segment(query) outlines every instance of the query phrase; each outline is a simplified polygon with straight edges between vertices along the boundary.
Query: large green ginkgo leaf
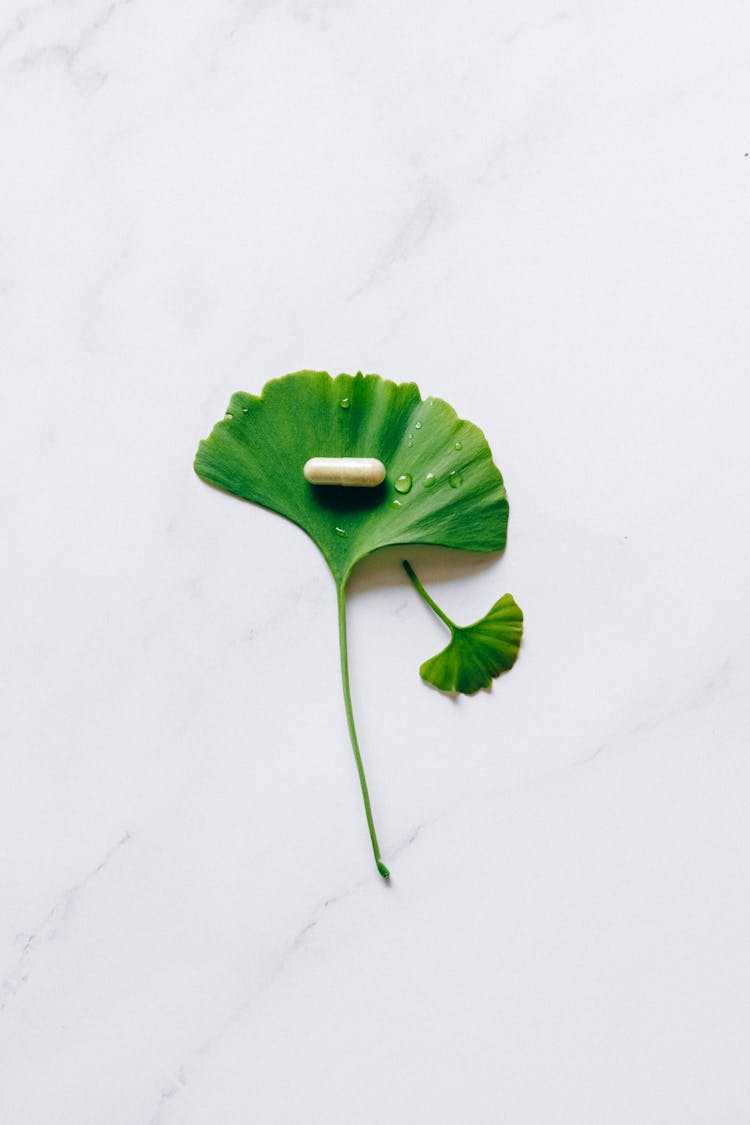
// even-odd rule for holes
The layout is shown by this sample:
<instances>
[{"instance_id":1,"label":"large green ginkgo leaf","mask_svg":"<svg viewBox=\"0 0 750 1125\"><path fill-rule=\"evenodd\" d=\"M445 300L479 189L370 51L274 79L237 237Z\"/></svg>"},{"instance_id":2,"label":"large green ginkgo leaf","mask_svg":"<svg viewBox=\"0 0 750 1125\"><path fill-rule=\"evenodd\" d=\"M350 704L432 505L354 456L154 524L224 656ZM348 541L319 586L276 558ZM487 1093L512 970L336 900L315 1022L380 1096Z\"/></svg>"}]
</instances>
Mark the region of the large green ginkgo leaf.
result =
<instances>
[{"instance_id":1,"label":"large green ginkgo leaf","mask_svg":"<svg viewBox=\"0 0 750 1125\"><path fill-rule=\"evenodd\" d=\"M395 384L376 375L330 377L326 372L303 371L267 382L260 397L240 392L233 395L225 418L217 424L208 439L200 443L195 462L196 473L206 481L281 514L298 524L320 546L338 585L344 584L356 563L376 549L393 544L432 544L474 551L495 551L505 546L508 512L504 483L483 434L474 424L459 419L452 407L436 397L422 400L415 383ZM313 457L376 457L386 466L386 480L376 489L356 489L309 484L303 477L304 462Z\"/></svg>"},{"instance_id":2,"label":"large green ginkgo leaf","mask_svg":"<svg viewBox=\"0 0 750 1125\"><path fill-rule=\"evenodd\" d=\"M226 415L199 446L194 469L202 479L237 496L277 512L300 526L322 550L337 587L342 680L347 719L377 868L386 879L390 873L381 860L351 706L346 639L345 587L357 562L382 547L399 544L429 544L482 552L501 550L506 542L508 507L503 480L480 428L459 418L451 406L437 398L422 399L415 383L396 384L376 375L332 376L325 372L302 371L268 382L259 397L241 391L232 396ZM374 489L310 484L302 473L307 460L318 458L378 458L386 468L385 480Z\"/></svg>"}]
</instances>

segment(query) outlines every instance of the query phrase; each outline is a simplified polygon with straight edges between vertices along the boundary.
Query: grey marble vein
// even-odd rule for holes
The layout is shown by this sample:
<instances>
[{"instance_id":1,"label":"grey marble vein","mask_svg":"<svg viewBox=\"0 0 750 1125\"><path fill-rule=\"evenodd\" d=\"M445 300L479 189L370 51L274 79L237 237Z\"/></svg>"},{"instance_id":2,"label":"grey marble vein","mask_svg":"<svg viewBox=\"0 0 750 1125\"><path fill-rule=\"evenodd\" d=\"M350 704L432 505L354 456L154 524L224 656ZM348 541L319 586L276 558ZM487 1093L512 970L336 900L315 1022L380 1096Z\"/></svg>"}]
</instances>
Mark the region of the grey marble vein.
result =
<instances>
[{"instance_id":1,"label":"grey marble vein","mask_svg":"<svg viewBox=\"0 0 750 1125\"><path fill-rule=\"evenodd\" d=\"M375 875L368 874L345 889L322 900L313 910L310 915L272 959L272 967L258 988L235 1009L222 1024L177 1067L176 1075L163 1087L147 1125L160 1125L164 1113L189 1086L189 1073L212 1054L235 1026L251 1013L259 997L269 990L292 961L309 945L320 925L331 909L342 905L365 887L375 882L381 888L381 882ZM388 853L389 860L400 858L417 840L425 830L447 817L465 802L461 801L438 814L414 825L404 837ZM383 892L388 893L388 885L382 885Z\"/></svg>"},{"instance_id":2,"label":"grey marble vein","mask_svg":"<svg viewBox=\"0 0 750 1125\"><path fill-rule=\"evenodd\" d=\"M21 951L13 968L0 983L0 1011L4 1010L28 981L32 971L34 961L44 946L54 941L65 925L71 910L78 899L86 889L108 866L114 858L133 837L127 831L115 844L110 847L98 864L79 881L65 891L55 902L50 910L32 931L19 935Z\"/></svg>"},{"instance_id":3,"label":"grey marble vein","mask_svg":"<svg viewBox=\"0 0 750 1125\"><path fill-rule=\"evenodd\" d=\"M26 71L47 58L60 58L68 70L72 71L79 57L95 40L100 31L104 29L121 10L133 4L136 0L112 0L96 18L72 34L63 26L49 41L22 46L13 63L19 71ZM47 4L18 16L0 40L0 58L5 49L24 36L34 39L34 16L54 10ZM106 73L97 72L102 79L106 79Z\"/></svg>"},{"instance_id":4,"label":"grey marble vein","mask_svg":"<svg viewBox=\"0 0 750 1125\"><path fill-rule=\"evenodd\" d=\"M571 763L571 767L578 767L586 765L598 759L603 755L621 747L622 743L641 734L657 729L670 723L677 719L701 709L713 702L718 695L726 691L731 684L732 659L727 656L716 669L694 689L690 691L683 701L635 724L602 743L591 753Z\"/></svg>"}]
</instances>

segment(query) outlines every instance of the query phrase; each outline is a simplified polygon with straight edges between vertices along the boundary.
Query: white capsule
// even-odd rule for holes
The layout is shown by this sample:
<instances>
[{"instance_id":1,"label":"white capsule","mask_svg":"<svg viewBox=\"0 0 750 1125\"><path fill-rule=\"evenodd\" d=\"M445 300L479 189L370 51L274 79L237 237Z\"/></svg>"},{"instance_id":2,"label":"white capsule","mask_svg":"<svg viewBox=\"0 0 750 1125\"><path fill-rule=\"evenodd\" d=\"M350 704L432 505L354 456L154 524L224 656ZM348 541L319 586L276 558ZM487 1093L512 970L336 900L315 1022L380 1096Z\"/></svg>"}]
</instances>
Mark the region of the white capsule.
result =
<instances>
[{"instance_id":1,"label":"white capsule","mask_svg":"<svg viewBox=\"0 0 750 1125\"><path fill-rule=\"evenodd\" d=\"M360 487L375 487L382 483L385 478L385 466L380 460L373 458L331 458L315 457L305 463L303 471L306 480L312 484Z\"/></svg>"}]
</instances>

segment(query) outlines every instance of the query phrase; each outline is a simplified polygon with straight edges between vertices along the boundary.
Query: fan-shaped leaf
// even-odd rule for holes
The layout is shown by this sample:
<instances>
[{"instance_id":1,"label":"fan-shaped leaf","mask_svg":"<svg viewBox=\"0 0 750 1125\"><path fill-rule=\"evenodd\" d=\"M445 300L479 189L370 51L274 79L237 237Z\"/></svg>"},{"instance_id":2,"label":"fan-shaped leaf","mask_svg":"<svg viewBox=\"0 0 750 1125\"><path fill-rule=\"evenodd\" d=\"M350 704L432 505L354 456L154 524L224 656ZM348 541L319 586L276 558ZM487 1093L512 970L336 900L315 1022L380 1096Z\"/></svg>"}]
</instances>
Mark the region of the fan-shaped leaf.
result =
<instances>
[{"instance_id":1,"label":"fan-shaped leaf","mask_svg":"<svg viewBox=\"0 0 750 1125\"><path fill-rule=\"evenodd\" d=\"M198 449L194 470L205 480L236 495L276 511L299 525L318 544L339 586L344 584L358 560L386 545L424 543L477 551L495 551L505 546L508 508L504 485L481 429L459 418L451 406L436 397L422 400L415 383L395 384L376 375L340 375L334 379L325 372L302 371L267 383L259 397L240 392L233 395L226 414ZM386 465L386 480L375 489L356 489L309 484L303 477L303 464L312 457L374 457Z\"/></svg>"},{"instance_id":2,"label":"fan-shaped leaf","mask_svg":"<svg viewBox=\"0 0 750 1125\"><path fill-rule=\"evenodd\" d=\"M482 619L467 627L453 627L450 643L445 649L421 665L420 672L421 677L442 691L472 694L491 685L492 679L511 668L518 656L523 626L523 612L510 594L505 594Z\"/></svg>"}]
</instances>

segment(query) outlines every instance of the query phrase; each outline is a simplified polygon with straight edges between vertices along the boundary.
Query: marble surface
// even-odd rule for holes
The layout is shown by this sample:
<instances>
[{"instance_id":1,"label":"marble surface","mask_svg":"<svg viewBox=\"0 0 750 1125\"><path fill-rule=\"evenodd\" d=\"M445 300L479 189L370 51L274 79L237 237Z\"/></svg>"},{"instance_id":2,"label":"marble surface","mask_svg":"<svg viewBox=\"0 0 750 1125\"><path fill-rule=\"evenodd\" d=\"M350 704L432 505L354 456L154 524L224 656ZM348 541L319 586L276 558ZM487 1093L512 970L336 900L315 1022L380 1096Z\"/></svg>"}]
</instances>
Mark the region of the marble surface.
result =
<instances>
[{"instance_id":1,"label":"marble surface","mask_svg":"<svg viewBox=\"0 0 750 1125\"><path fill-rule=\"evenodd\" d=\"M0 1120L9 1125L337 1125L422 1122L525 1125L737 1125L750 1121L750 1053L748 456L750 239L749 8L744 3L370 2L363 0L4 0L0 5L0 293L3 643L0 647ZM389 553L364 564L351 587L350 636L354 703L390 887L374 872L340 698L334 587L315 547L289 523L209 489L192 474L192 456L234 392L302 367L375 371L443 397L484 428L510 491L509 547L500 559L413 552L421 576L449 613L469 622L508 589L526 611L526 636L517 667L488 693L455 702L422 685L416 668L444 639Z\"/></svg>"}]
</instances>

